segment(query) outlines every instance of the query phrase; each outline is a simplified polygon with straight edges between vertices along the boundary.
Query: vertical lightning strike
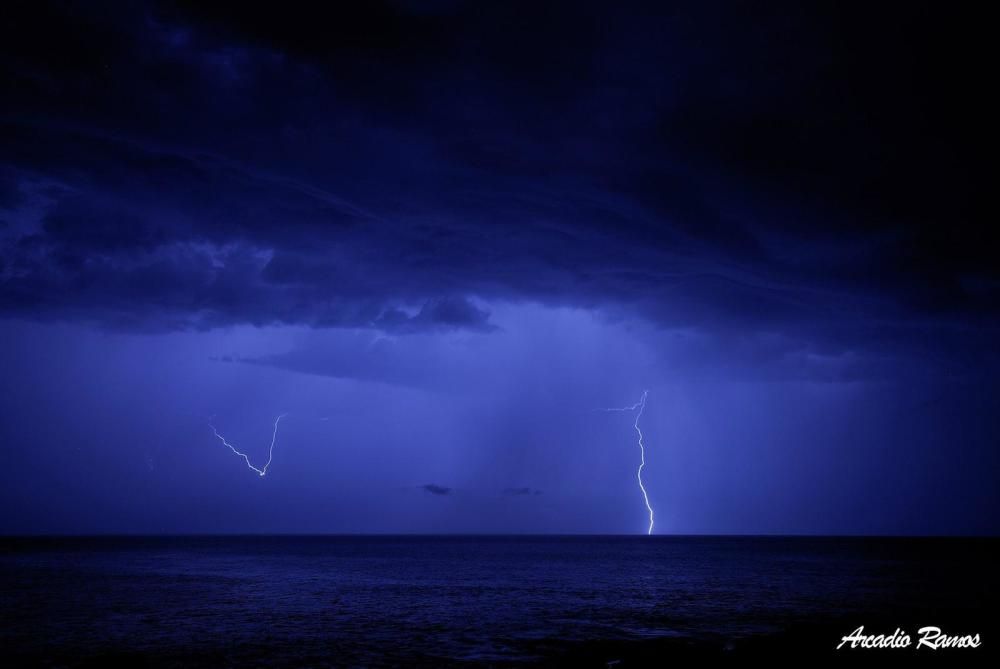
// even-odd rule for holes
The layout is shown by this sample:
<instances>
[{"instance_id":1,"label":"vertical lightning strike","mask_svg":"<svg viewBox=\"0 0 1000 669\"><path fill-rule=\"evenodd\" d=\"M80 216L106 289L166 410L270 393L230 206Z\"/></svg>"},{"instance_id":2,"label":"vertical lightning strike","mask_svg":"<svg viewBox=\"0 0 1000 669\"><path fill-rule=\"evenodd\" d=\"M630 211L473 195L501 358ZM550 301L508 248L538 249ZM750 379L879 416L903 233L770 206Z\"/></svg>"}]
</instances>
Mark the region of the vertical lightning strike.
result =
<instances>
[{"instance_id":1,"label":"vertical lightning strike","mask_svg":"<svg viewBox=\"0 0 1000 669\"><path fill-rule=\"evenodd\" d=\"M605 409L605 411L626 412L631 412L635 410L636 414L633 426L638 435L638 443L640 450L640 463L637 470L637 476L638 484L643 496L644 502L648 512L649 518L649 523L647 531L647 535L651 535L654 527L654 511L650 504L648 495L642 479L642 472L645 465L645 453L643 435L639 423L644 410L649 390L645 390L642 395L640 401L633 405L619 408L611 408Z\"/></svg>"},{"instance_id":2,"label":"vertical lightning strike","mask_svg":"<svg viewBox=\"0 0 1000 669\"><path fill-rule=\"evenodd\" d=\"M279 415L275 420L271 443L270 443L268 459L262 469L254 467L246 454L238 450L221 435L210 421L209 426L212 430L214 434L220 441L237 455L243 458L247 466L261 477L265 476L268 468L271 463L273 455L273 450L276 440L278 425L281 419L287 416L287 412Z\"/></svg>"}]
</instances>

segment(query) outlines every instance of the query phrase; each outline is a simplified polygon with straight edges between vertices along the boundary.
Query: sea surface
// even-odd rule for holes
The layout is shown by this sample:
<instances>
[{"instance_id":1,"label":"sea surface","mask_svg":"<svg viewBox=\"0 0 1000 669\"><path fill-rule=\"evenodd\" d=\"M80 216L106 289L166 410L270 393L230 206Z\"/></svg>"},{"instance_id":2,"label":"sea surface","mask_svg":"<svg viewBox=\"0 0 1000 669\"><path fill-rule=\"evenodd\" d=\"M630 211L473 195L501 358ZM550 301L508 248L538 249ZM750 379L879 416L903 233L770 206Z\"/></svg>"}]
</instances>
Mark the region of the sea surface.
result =
<instances>
[{"instance_id":1,"label":"sea surface","mask_svg":"<svg viewBox=\"0 0 1000 669\"><path fill-rule=\"evenodd\" d=\"M991 621L996 618L1000 540L944 538L642 537L199 536L177 537L0 538L0 640L5 666L303 666L592 666L596 667L665 666L673 659L720 655L837 655L836 643L859 626L890 635L898 626L915 638L917 628L934 624L948 633L982 635L980 649L861 651L852 653L913 654L982 659L1000 639Z\"/></svg>"}]
</instances>

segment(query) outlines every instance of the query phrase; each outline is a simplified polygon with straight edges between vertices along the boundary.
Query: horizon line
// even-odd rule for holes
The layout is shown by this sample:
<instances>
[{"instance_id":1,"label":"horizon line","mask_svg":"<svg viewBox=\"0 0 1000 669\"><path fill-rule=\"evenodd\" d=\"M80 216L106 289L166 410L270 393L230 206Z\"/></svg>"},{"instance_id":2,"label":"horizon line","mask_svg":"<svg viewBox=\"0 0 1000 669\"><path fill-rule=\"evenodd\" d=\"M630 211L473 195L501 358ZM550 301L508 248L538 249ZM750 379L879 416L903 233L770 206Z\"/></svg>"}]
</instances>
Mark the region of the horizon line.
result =
<instances>
[{"instance_id":1,"label":"horizon line","mask_svg":"<svg viewBox=\"0 0 1000 669\"><path fill-rule=\"evenodd\" d=\"M164 533L136 532L37 533L26 533L10 534L0 532L0 540L25 539L116 538L438 538L634 538L640 540L675 539L680 538L818 538L841 539L879 538L918 539L1000 539L1000 534L974 533L939 534L888 534L866 533L843 534L807 533L685 533L648 535L644 533L569 533L547 532L186 532Z\"/></svg>"}]
</instances>

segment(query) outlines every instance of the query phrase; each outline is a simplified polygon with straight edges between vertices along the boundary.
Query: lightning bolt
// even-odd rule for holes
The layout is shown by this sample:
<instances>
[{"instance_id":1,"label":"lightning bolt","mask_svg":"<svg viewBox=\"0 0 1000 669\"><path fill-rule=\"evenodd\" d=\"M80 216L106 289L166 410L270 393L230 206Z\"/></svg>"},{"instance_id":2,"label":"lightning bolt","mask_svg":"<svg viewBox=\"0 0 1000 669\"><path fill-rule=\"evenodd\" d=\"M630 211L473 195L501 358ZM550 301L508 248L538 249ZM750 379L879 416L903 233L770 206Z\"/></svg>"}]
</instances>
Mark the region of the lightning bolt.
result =
<instances>
[{"instance_id":1,"label":"lightning bolt","mask_svg":"<svg viewBox=\"0 0 1000 669\"><path fill-rule=\"evenodd\" d=\"M247 466L261 477L265 476L268 468L271 463L273 455L273 450L276 440L278 425L282 418L286 417L287 413L279 415L275 420L274 425L271 443L270 443L268 459L262 470L254 467L246 454L238 450L222 436L211 422L212 418L209 419L209 426L217 438L234 453L243 458Z\"/></svg>"},{"instance_id":2,"label":"lightning bolt","mask_svg":"<svg viewBox=\"0 0 1000 669\"><path fill-rule=\"evenodd\" d=\"M648 494L642 479L642 472L645 466L645 451L643 438L643 434L639 425L640 419L644 410L649 390L645 390L642 395L640 401L630 406L615 408L607 408L603 411L618 412L636 412L635 418L633 426L638 436L638 443L640 451L640 463L637 470L637 480L648 512L649 520L647 535L651 535L654 527L654 511L650 504Z\"/></svg>"}]
</instances>

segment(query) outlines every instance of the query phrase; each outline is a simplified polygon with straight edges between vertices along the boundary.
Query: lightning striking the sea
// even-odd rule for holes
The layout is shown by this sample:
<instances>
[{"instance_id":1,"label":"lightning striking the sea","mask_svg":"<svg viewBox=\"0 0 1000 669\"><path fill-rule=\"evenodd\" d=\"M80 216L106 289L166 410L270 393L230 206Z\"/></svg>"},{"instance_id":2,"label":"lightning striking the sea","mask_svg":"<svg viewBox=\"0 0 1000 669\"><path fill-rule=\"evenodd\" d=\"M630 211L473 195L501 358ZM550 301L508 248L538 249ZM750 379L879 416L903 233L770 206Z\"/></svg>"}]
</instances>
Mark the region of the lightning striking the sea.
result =
<instances>
[{"instance_id":1,"label":"lightning striking the sea","mask_svg":"<svg viewBox=\"0 0 1000 669\"><path fill-rule=\"evenodd\" d=\"M633 405L619 408L610 408L604 409L605 411L624 412L636 412L635 418L633 426L638 436L638 443L640 451L640 463L637 470L637 478L639 487L642 494L649 518L649 523L647 531L647 535L651 535L654 528L654 511L650 504L648 494L642 479L642 472L645 466L645 451L643 438L643 434L639 425L642 414L644 410L648 393L648 389L642 393L640 401Z\"/></svg>"},{"instance_id":2,"label":"lightning striking the sea","mask_svg":"<svg viewBox=\"0 0 1000 669\"><path fill-rule=\"evenodd\" d=\"M243 458L248 468L255 472L261 477L265 476L273 458L273 450L276 440L279 422L288 414L281 414L275 419L272 437L268 453L268 459L262 469L254 467L246 454L238 450L221 435L210 421L209 426L217 438L234 453Z\"/></svg>"}]
</instances>

